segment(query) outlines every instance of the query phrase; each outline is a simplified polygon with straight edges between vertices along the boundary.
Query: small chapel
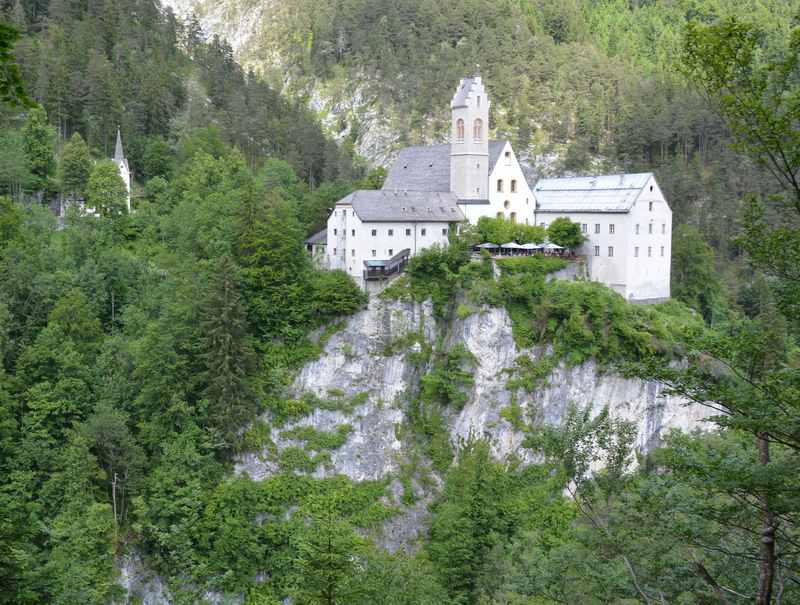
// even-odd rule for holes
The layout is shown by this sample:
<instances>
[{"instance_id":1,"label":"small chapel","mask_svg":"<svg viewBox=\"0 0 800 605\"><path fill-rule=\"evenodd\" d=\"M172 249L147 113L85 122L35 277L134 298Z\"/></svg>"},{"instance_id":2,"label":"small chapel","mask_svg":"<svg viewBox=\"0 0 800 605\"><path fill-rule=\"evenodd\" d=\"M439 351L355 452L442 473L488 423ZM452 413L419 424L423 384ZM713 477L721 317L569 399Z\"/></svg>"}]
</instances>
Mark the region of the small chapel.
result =
<instances>
[{"instance_id":1,"label":"small chapel","mask_svg":"<svg viewBox=\"0 0 800 605\"><path fill-rule=\"evenodd\" d=\"M535 185L528 182L512 146L508 140L490 140L488 130L491 101L479 74L461 80L451 102L451 130L450 143L403 148L390 168L382 190L356 190L335 204L325 229L305 242L322 266L344 270L363 286L371 279L401 270L413 255L435 244L447 246L450 232L464 222L475 224L481 217L502 218L517 223L546 226L561 216L579 224L586 240L577 253L585 259L589 279L602 282L632 302L662 302L670 297L671 211L652 173L626 174L541 179Z\"/></svg>"}]
</instances>

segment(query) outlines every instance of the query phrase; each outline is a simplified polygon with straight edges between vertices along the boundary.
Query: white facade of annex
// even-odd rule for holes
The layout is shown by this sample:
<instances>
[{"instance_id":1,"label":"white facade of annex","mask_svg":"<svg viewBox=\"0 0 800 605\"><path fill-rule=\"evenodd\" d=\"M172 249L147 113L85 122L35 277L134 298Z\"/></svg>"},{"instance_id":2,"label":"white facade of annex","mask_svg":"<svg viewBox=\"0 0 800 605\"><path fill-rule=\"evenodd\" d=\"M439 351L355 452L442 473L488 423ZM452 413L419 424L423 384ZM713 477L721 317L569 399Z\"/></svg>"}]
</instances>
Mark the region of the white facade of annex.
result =
<instances>
[{"instance_id":1,"label":"white facade of annex","mask_svg":"<svg viewBox=\"0 0 800 605\"><path fill-rule=\"evenodd\" d=\"M607 285L631 302L655 302L667 300L670 295L672 213L653 175L648 175L630 208L604 212L559 211L537 210L536 223L545 227L560 216L580 224L587 240L578 252L586 256L590 279Z\"/></svg>"},{"instance_id":2,"label":"white facade of annex","mask_svg":"<svg viewBox=\"0 0 800 605\"><path fill-rule=\"evenodd\" d=\"M344 270L358 282L363 279L364 261L381 260L388 260L405 249L409 249L412 255L435 244L446 246L448 242L449 226L447 222L421 221L362 221L350 204L337 204L328 221L326 253L328 268Z\"/></svg>"}]
</instances>

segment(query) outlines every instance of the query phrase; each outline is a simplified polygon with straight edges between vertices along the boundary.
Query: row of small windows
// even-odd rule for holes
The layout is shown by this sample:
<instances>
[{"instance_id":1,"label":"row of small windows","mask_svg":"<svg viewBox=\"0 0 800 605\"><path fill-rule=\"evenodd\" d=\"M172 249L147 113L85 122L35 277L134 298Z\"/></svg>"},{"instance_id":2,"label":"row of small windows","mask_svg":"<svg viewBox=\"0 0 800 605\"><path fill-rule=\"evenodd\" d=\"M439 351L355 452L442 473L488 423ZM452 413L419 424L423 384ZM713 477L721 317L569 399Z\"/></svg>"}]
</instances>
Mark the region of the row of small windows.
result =
<instances>
[{"instance_id":1,"label":"row of small windows","mask_svg":"<svg viewBox=\"0 0 800 605\"><path fill-rule=\"evenodd\" d=\"M599 257L600 255L601 247L597 244L594 248L594 256ZM609 245L608 250L608 257L614 257L614 247ZM647 246L647 256L652 258L653 254L653 250L651 246ZM634 247L634 257L639 257L639 246ZM665 256L665 247L661 245L660 250L660 256L663 257Z\"/></svg>"},{"instance_id":2,"label":"row of small windows","mask_svg":"<svg viewBox=\"0 0 800 605\"><path fill-rule=\"evenodd\" d=\"M510 182L510 193L517 193L517 180L513 179ZM503 179L497 179L497 192L504 192L504 184Z\"/></svg>"},{"instance_id":3,"label":"row of small windows","mask_svg":"<svg viewBox=\"0 0 800 605\"><path fill-rule=\"evenodd\" d=\"M594 233L598 235L601 231L601 224L594 224ZM588 224L581 224L581 231L584 233L588 233ZM615 234L615 224L609 224L609 234ZM654 228L652 223L648 223L648 231L650 234L654 234ZM662 234L666 234L666 224L662 222L661 231ZM640 225L636 223L635 228L635 234L640 234ZM541 223L541 226L546 227L546 223Z\"/></svg>"},{"instance_id":4,"label":"row of small windows","mask_svg":"<svg viewBox=\"0 0 800 605\"><path fill-rule=\"evenodd\" d=\"M483 121L479 118L475 118L473 125L473 140L480 141L483 137ZM465 134L465 123L463 119L458 119L456 123L456 139L463 142Z\"/></svg>"},{"instance_id":5,"label":"row of small windows","mask_svg":"<svg viewBox=\"0 0 800 605\"><path fill-rule=\"evenodd\" d=\"M406 227L405 232L405 236L411 236L412 229ZM394 234L394 229L388 229L387 235L391 238ZM370 234L374 237L378 236L377 229L372 229ZM427 232L426 228L422 228L420 232L422 236L426 236ZM442 235L445 236L449 233L447 228L442 228ZM351 229L351 234L354 238L356 234L356 229ZM338 228L334 228L334 235L338 235Z\"/></svg>"}]
</instances>

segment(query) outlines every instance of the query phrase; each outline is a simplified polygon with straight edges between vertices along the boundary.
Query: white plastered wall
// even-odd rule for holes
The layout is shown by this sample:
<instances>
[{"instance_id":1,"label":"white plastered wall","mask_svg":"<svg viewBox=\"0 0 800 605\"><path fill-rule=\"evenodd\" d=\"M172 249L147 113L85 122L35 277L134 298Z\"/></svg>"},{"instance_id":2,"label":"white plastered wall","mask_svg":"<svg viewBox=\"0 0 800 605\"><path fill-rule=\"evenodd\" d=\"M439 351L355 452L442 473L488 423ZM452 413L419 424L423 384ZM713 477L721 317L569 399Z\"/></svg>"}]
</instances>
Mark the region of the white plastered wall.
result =
<instances>
[{"instance_id":1,"label":"white plastered wall","mask_svg":"<svg viewBox=\"0 0 800 605\"><path fill-rule=\"evenodd\" d=\"M628 236L630 240L629 253L627 257L627 273L629 277L626 296L629 300L648 301L664 300L670 298L672 212L654 178L650 177L629 213Z\"/></svg>"},{"instance_id":2,"label":"white plastered wall","mask_svg":"<svg viewBox=\"0 0 800 605\"><path fill-rule=\"evenodd\" d=\"M507 141L497 161L490 174L489 183L489 206L478 206L482 211L480 216L488 216L494 218L500 215L507 219L514 219L516 223L533 225L535 220L534 213L535 207L534 196L528 184L510 143ZM516 182L516 190L512 193L511 188L512 182ZM498 181L501 181L502 191L498 191ZM470 222L474 222L469 216Z\"/></svg>"}]
</instances>

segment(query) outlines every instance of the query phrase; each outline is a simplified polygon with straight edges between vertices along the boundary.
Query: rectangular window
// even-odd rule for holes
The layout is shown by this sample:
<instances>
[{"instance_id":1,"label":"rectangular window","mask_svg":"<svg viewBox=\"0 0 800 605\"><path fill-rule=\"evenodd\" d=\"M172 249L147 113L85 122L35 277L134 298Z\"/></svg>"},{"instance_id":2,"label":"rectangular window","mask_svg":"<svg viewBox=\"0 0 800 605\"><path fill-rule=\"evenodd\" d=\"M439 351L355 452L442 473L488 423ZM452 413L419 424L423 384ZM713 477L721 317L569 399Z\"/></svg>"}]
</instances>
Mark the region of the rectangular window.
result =
<instances>
[{"instance_id":1,"label":"rectangular window","mask_svg":"<svg viewBox=\"0 0 800 605\"><path fill-rule=\"evenodd\" d=\"M333 251L334 257L337 253L337 248L333 248Z\"/></svg>"},{"instance_id":2,"label":"rectangular window","mask_svg":"<svg viewBox=\"0 0 800 605\"><path fill-rule=\"evenodd\" d=\"M653 201L649 202L649 211L653 211L653 202L651 202Z\"/></svg>"},{"instance_id":3,"label":"rectangular window","mask_svg":"<svg viewBox=\"0 0 800 605\"><path fill-rule=\"evenodd\" d=\"M641 225L637 224L635 226L635 233L637 236L640 232L640 226Z\"/></svg>"},{"instance_id":4,"label":"rectangular window","mask_svg":"<svg viewBox=\"0 0 800 605\"><path fill-rule=\"evenodd\" d=\"M664 245L663 247L662 245L660 248L660 253L661 257L664 257L665 249Z\"/></svg>"},{"instance_id":5,"label":"rectangular window","mask_svg":"<svg viewBox=\"0 0 800 605\"><path fill-rule=\"evenodd\" d=\"M426 230L427 229L423 228L421 230L421 236L425 236L426 234Z\"/></svg>"},{"instance_id":6,"label":"rectangular window","mask_svg":"<svg viewBox=\"0 0 800 605\"><path fill-rule=\"evenodd\" d=\"M376 229L372 229L371 231L371 235L374 237L377 236L377 231Z\"/></svg>"},{"instance_id":7,"label":"rectangular window","mask_svg":"<svg viewBox=\"0 0 800 605\"><path fill-rule=\"evenodd\" d=\"M638 257L639 255L639 248L637 245L634 249L634 257Z\"/></svg>"},{"instance_id":8,"label":"rectangular window","mask_svg":"<svg viewBox=\"0 0 800 605\"><path fill-rule=\"evenodd\" d=\"M372 257L376 257L376 250L372 249L374 250L371 250L371 253Z\"/></svg>"},{"instance_id":9,"label":"rectangular window","mask_svg":"<svg viewBox=\"0 0 800 605\"><path fill-rule=\"evenodd\" d=\"M503 183L502 179L498 179L497 182L497 192L503 192Z\"/></svg>"},{"instance_id":10,"label":"rectangular window","mask_svg":"<svg viewBox=\"0 0 800 605\"><path fill-rule=\"evenodd\" d=\"M594 249L594 256L600 256L600 246L595 246Z\"/></svg>"},{"instance_id":11,"label":"rectangular window","mask_svg":"<svg viewBox=\"0 0 800 605\"><path fill-rule=\"evenodd\" d=\"M335 228L334 231L334 235L338 235L338 229Z\"/></svg>"},{"instance_id":12,"label":"rectangular window","mask_svg":"<svg viewBox=\"0 0 800 605\"><path fill-rule=\"evenodd\" d=\"M355 249L352 249L351 252L351 256L354 257L355 255L355 251L356 253Z\"/></svg>"},{"instance_id":13,"label":"rectangular window","mask_svg":"<svg viewBox=\"0 0 800 605\"><path fill-rule=\"evenodd\" d=\"M442 230L442 234L443 236L447 236L448 232L448 230L447 228L443 228Z\"/></svg>"},{"instance_id":14,"label":"rectangular window","mask_svg":"<svg viewBox=\"0 0 800 605\"><path fill-rule=\"evenodd\" d=\"M608 249L608 257L613 257L614 253L614 249L613 246L609 246Z\"/></svg>"},{"instance_id":15,"label":"rectangular window","mask_svg":"<svg viewBox=\"0 0 800 605\"><path fill-rule=\"evenodd\" d=\"M582 233L588 233L588 226L587 224L583 224L582 223L581 228Z\"/></svg>"},{"instance_id":16,"label":"rectangular window","mask_svg":"<svg viewBox=\"0 0 800 605\"><path fill-rule=\"evenodd\" d=\"M411 229L406 229L405 231L405 235L408 236L412 235L411 234Z\"/></svg>"},{"instance_id":17,"label":"rectangular window","mask_svg":"<svg viewBox=\"0 0 800 605\"><path fill-rule=\"evenodd\" d=\"M649 234L652 234L653 232L653 225L651 222L648 226L649 230Z\"/></svg>"},{"instance_id":18,"label":"rectangular window","mask_svg":"<svg viewBox=\"0 0 800 605\"><path fill-rule=\"evenodd\" d=\"M662 223L662 234L666 234L666 224L664 223Z\"/></svg>"},{"instance_id":19,"label":"rectangular window","mask_svg":"<svg viewBox=\"0 0 800 605\"><path fill-rule=\"evenodd\" d=\"M393 229L389 229L388 232L388 236L393 236Z\"/></svg>"},{"instance_id":20,"label":"rectangular window","mask_svg":"<svg viewBox=\"0 0 800 605\"><path fill-rule=\"evenodd\" d=\"M511 194L512 193L516 193L517 189L517 181L515 180L511 180L510 187Z\"/></svg>"},{"instance_id":21,"label":"rectangular window","mask_svg":"<svg viewBox=\"0 0 800 605\"><path fill-rule=\"evenodd\" d=\"M595 230L594 230L596 234L598 234L600 233L601 225L599 224L595 224Z\"/></svg>"},{"instance_id":22,"label":"rectangular window","mask_svg":"<svg viewBox=\"0 0 800 605\"><path fill-rule=\"evenodd\" d=\"M388 254L390 257L393 256L393 249L389 249L388 252Z\"/></svg>"},{"instance_id":23,"label":"rectangular window","mask_svg":"<svg viewBox=\"0 0 800 605\"><path fill-rule=\"evenodd\" d=\"M650 246L648 246L648 257L652 257L652 247Z\"/></svg>"},{"instance_id":24,"label":"rectangular window","mask_svg":"<svg viewBox=\"0 0 800 605\"><path fill-rule=\"evenodd\" d=\"M353 229L351 230L351 234L354 238L356 233L355 230L356 229Z\"/></svg>"},{"instance_id":25,"label":"rectangular window","mask_svg":"<svg viewBox=\"0 0 800 605\"><path fill-rule=\"evenodd\" d=\"M615 232L615 225L613 224L609 224L609 234L614 234Z\"/></svg>"}]
</instances>

